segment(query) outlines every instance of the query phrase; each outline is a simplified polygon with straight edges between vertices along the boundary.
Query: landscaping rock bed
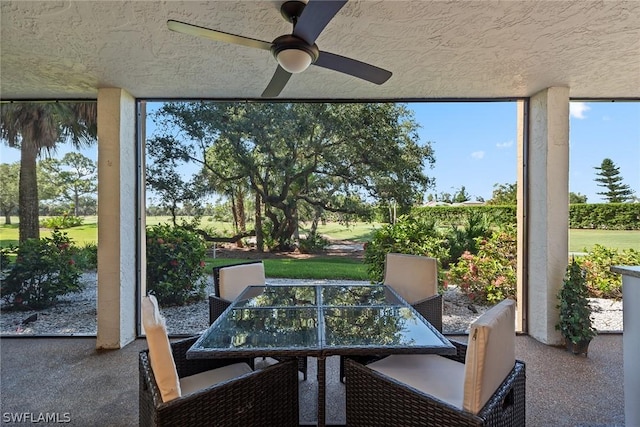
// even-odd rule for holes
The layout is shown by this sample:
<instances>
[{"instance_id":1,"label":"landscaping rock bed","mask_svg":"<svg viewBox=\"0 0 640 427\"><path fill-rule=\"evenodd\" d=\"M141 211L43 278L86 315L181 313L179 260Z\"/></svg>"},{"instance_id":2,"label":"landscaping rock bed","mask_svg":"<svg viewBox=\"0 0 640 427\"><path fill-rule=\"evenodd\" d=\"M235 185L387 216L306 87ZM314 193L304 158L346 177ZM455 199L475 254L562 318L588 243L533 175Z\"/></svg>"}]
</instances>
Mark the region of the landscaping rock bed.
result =
<instances>
[{"instance_id":1,"label":"landscaping rock bed","mask_svg":"<svg viewBox=\"0 0 640 427\"><path fill-rule=\"evenodd\" d=\"M48 309L37 311L6 311L0 304L0 334L5 335L96 335L96 273L84 273L82 279L86 286L83 292L62 297L57 305ZM445 334L467 333L469 324L489 308L485 306L474 305L455 287L449 287L444 293L444 304L443 327ZM200 302L180 307L162 307L162 313L166 317L168 329L171 334L190 335L208 328L208 303L206 299ZM591 299L594 324L599 331L622 331L622 302L603 299ZM267 279L270 284L299 283L331 283L336 281L284 279ZM205 292L211 293L214 287L210 278Z\"/></svg>"}]
</instances>

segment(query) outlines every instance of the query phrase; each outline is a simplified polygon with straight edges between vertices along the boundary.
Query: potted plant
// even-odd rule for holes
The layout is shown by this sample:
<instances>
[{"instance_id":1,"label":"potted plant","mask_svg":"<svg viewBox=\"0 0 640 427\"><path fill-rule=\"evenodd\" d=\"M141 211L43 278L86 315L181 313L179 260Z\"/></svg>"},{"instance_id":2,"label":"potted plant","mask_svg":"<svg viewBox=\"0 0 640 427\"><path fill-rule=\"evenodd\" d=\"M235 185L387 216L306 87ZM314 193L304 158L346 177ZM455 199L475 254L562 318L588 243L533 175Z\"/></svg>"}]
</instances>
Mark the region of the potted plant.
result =
<instances>
[{"instance_id":1,"label":"potted plant","mask_svg":"<svg viewBox=\"0 0 640 427\"><path fill-rule=\"evenodd\" d=\"M556 329L560 331L565 340L565 345L567 349L575 354L583 354L587 356L588 348L590 341L596 334L596 330L593 328L590 316L591 312L588 299L588 290L586 280L586 273L573 258L571 264L568 265L561 290L558 295L559 301L558 307L560 317Z\"/></svg>"}]
</instances>

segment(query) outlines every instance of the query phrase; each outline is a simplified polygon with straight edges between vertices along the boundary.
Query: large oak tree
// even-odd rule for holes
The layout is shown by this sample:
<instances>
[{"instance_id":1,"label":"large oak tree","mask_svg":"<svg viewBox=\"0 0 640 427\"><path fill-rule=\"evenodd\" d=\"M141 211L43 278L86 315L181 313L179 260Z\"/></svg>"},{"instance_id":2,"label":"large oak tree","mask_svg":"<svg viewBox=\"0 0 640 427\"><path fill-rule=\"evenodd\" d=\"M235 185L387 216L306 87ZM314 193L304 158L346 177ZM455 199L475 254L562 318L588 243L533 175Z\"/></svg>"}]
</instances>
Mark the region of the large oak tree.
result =
<instances>
[{"instance_id":1,"label":"large oak tree","mask_svg":"<svg viewBox=\"0 0 640 427\"><path fill-rule=\"evenodd\" d=\"M435 161L430 143L420 143L413 114L404 104L388 103L284 103L220 102L183 102L165 104L155 116L158 132L146 143L152 164L175 168L178 161L195 162L201 166L201 177L208 177L214 192L229 194L237 189L249 188L262 204L267 222L268 238L272 249L281 250L289 249L297 229L300 206L305 204L316 210L352 213L362 212L369 202L396 203L402 207L421 202L423 192L433 183L424 173L425 166L432 165Z\"/></svg>"}]
</instances>

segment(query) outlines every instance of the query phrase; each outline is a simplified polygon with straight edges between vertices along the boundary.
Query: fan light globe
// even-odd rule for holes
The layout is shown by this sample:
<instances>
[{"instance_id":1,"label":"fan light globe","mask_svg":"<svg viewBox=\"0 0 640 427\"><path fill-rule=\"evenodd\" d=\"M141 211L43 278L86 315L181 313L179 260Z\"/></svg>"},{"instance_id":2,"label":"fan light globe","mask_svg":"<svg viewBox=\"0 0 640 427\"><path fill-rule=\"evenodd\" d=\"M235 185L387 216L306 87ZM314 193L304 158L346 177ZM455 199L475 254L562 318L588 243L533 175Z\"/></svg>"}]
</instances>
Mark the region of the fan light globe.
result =
<instances>
[{"instance_id":1,"label":"fan light globe","mask_svg":"<svg viewBox=\"0 0 640 427\"><path fill-rule=\"evenodd\" d=\"M291 73L299 73L307 69L312 62L313 58L306 51L293 48L291 49L285 49L279 52L278 53L276 59L282 68Z\"/></svg>"}]
</instances>

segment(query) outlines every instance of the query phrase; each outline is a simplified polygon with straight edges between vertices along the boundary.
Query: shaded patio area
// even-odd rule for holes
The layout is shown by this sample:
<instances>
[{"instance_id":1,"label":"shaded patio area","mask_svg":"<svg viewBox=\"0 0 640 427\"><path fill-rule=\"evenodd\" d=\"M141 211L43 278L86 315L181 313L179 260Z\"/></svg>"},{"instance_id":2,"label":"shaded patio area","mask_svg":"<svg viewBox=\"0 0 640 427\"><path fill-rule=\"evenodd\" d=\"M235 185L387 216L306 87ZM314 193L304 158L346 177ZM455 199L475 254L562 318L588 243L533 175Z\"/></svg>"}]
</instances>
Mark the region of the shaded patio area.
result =
<instances>
[{"instance_id":1,"label":"shaded patio area","mask_svg":"<svg viewBox=\"0 0 640 427\"><path fill-rule=\"evenodd\" d=\"M146 347L145 339L138 339L121 350L109 351L95 351L95 338L5 338L0 339L1 355L1 385L3 425L11 425L8 417L29 413L34 415L57 413L62 420L66 413L71 425L84 426L130 426L138 424L138 352ZM516 341L516 357L527 364L527 426L623 426L624 420L622 334L603 334L596 337L590 345L588 358L572 355L561 349L545 345L528 336L517 336ZM328 423L344 424L344 387L337 379L338 359L331 358L327 360L328 378ZM315 363L309 362L309 381L300 383L301 424L312 423L315 412ZM463 342L467 337L456 337Z\"/></svg>"}]
</instances>

